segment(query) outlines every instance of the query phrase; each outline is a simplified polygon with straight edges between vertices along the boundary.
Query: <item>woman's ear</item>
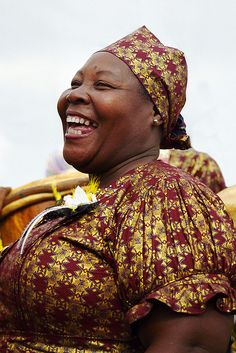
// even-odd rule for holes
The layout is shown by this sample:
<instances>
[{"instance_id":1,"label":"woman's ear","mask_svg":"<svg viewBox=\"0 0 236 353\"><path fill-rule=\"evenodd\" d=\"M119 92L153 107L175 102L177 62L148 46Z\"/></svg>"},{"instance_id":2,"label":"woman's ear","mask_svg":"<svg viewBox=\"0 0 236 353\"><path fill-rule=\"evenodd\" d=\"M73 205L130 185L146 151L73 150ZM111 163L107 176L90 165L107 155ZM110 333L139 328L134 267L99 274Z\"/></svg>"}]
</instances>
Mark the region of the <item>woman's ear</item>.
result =
<instances>
[{"instance_id":1,"label":"woman's ear","mask_svg":"<svg viewBox=\"0 0 236 353\"><path fill-rule=\"evenodd\" d=\"M163 124L163 120L157 109L155 105L153 106L154 116L152 124L154 126L159 126Z\"/></svg>"},{"instance_id":2,"label":"woman's ear","mask_svg":"<svg viewBox=\"0 0 236 353\"><path fill-rule=\"evenodd\" d=\"M158 114L156 116L155 114L152 124L154 126L161 126L163 124L163 120L161 116Z\"/></svg>"}]
</instances>

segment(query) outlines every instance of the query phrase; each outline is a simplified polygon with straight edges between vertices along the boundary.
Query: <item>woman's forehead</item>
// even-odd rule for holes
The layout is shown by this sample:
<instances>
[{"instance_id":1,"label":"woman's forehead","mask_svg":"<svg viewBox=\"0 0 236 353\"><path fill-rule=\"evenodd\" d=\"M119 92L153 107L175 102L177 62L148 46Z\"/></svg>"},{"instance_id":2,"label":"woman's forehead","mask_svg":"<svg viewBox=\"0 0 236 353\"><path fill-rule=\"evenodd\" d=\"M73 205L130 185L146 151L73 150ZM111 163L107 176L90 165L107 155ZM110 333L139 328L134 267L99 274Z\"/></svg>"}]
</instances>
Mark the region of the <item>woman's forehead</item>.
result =
<instances>
[{"instance_id":1,"label":"woman's forehead","mask_svg":"<svg viewBox=\"0 0 236 353\"><path fill-rule=\"evenodd\" d=\"M109 76L111 76L117 79L121 79L128 76L129 77L133 77L133 74L126 64L112 54L105 52L99 52L92 55L83 66L82 68L78 70L76 75L82 75L88 72L92 72L97 74L97 75L101 74L105 74Z\"/></svg>"}]
</instances>

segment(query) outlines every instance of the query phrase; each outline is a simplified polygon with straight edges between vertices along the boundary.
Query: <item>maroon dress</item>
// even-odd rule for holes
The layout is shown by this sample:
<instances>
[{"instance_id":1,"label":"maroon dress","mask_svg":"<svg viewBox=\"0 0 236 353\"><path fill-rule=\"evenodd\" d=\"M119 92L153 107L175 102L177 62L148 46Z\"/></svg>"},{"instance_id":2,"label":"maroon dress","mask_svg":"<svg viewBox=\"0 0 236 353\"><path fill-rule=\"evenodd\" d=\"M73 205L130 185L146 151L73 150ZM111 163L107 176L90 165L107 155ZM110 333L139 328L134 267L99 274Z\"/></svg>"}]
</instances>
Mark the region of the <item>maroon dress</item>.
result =
<instances>
[{"instance_id":1,"label":"maroon dress","mask_svg":"<svg viewBox=\"0 0 236 353\"><path fill-rule=\"evenodd\" d=\"M224 312L233 312L236 308L236 293L235 289L236 271L236 239L231 220L228 216L220 199L202 183L181 171L160 161L156 161L132 170L106 188L98 191L98 205L84 214L68 219L64 215L41 224L32 230L21 255L18 241L2 253L0 264L0 352L15 353L24 353L55 352L59 353L132 352L144 352L143 347L132 331L132 324L149 313L155 301L161 301L177 312L198 314L204 311L208 300L215 296L218 309Z\"/></svg>"}]
</instances>

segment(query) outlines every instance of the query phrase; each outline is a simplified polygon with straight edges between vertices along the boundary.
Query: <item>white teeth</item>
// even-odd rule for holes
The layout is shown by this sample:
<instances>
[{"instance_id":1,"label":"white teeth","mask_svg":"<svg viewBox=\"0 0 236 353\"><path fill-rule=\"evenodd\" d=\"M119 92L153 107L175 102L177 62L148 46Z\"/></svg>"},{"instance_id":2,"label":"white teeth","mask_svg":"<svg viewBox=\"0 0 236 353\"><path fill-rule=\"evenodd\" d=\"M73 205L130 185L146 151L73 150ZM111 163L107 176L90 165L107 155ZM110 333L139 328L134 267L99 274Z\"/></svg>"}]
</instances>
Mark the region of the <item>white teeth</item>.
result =
<instances>
[{"instance_id":1,"label":"white teeth","mask_svg":"<svg viewBox=\"0 0 236 353\"><path fill-rule=\"evenodd\" d=\"M83 133L79 130L74 129L70 127L68 129L68 133L73 134L80 135Z\"/></svg>"},{"instance_id":2,"label":"white teeth","mask_svg":"<svg viewBox=\"0 0 236 353\"><path fill-rule=\"evenodd\" d=\"M96 122L92 122L89 120L81 117L77 117L68 115L66 119L66 120L69 124L70 122L80 124L87 126L91 125L96 128L98 126Z\"/></svg>"},{"instance_id":3,"label":"white teeth","mask_svg":"<svg viewBox=\"0 0 236 353\"><path fill-rule=\"evenodd\" d=\"M68 116L66 120L68 122L72 122L79 123L80 121L80 119L73 116Z\"/></svg>"}]
</instances>

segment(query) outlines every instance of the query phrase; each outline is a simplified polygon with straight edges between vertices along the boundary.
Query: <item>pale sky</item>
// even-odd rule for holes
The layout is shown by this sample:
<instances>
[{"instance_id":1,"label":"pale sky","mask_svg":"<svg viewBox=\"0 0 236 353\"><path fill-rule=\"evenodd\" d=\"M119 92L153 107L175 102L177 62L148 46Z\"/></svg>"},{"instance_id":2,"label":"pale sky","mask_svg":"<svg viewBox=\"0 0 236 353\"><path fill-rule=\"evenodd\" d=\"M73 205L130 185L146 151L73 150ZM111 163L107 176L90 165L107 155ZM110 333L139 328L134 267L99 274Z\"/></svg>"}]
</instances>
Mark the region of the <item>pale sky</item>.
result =
<instances>
[{"instance_id":1,"label":"pale sky","mask_svg":"<svg viewBox=\"0 0 236 353\"><path fill-rule=\"evenodd\" d=\"M220 165L228 186L236 184L236 165L235 161L236 145L236 68L236 0L115 0L0 0L0 30L1 40L0 91L1 95L0 106L1 121L0 132L0 185L15 187L45 176L45 172L48 158L52 152L62 148L62 131L56 108L58 97L70 84L71 78L93 52L104 47L145 24L164 44L178 48L185 52L189 73L187 100L183 113L193 145L196 149L209 153Z\"/></svg>"}]
</instances>

